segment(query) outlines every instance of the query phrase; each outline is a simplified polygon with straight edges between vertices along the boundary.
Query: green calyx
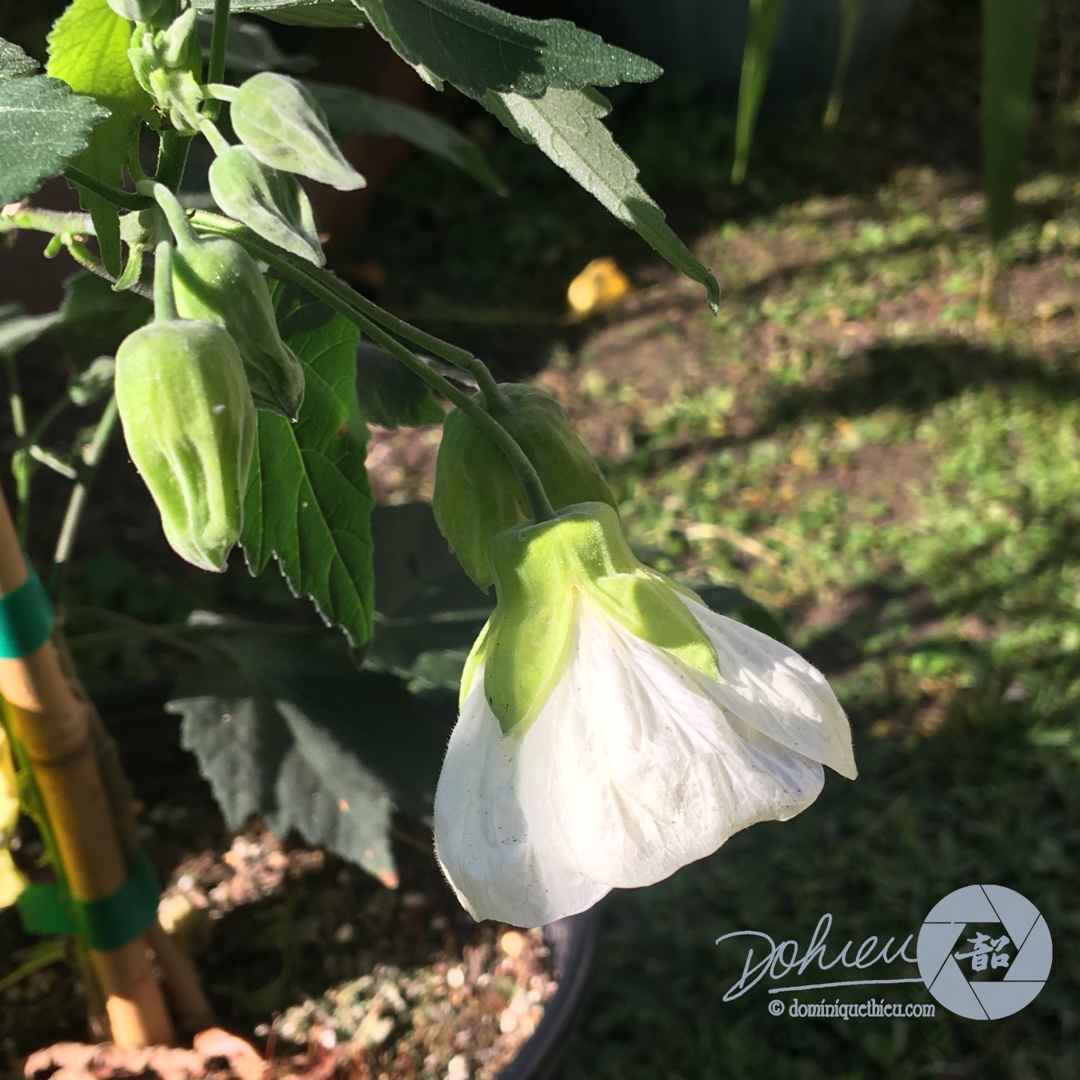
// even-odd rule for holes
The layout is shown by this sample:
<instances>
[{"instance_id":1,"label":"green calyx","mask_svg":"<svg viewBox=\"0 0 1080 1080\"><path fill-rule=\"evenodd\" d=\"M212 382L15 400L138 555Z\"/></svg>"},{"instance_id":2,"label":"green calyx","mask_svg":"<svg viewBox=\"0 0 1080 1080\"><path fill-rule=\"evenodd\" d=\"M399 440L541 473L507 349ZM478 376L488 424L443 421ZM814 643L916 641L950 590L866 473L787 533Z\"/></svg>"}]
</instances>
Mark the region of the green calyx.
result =
<instances>
[{"instance_id":1,"label":"green calyx","mask_svg":"<svg viewBox=\"0 0 1080 1080\"><path fill-rule=\"evenodd\" d=\"M488 552L498 598L496 610L469 657L461 690L465 695L481 659L484 663L484 692L505 734L523 735L564 674L574 640L577 606L589 603L634 636L668 652L688 666L714 679L719 678L718 659L710 640L679 598L684 589L637 561L627 545L615 510L601 502L569 506L551 521L514 527L491 540Z\"/></svg>"},{"instance_id":2,"label":"green calyx","mask_svg":"<svg viewBox=\"0 0 1080 1080\"><path fill-rule=\"evenodd\" d=\"M255 405L295 421L304 397L305 377L301 362L282 340L277 330L271 297L264 276L256 262L238 242L225 238L199 238L172 193L158 184L154 193L167 217L177 243L172 259L172 283L177 313L184 319L212 321L227 330L239 351Z\"/></svg>"},{"instance_id":3,"label":"green calyx","mask_svg":"<svg viewBox=\"0 0 1080 1080\"><path fill-rule=\"evenodd\" d=\"M364 179L343 156L332 136L323 110L309 90L296 80L274 72L259 72L241 84L231 104L231 119L236 136L265 165L287 172L300 174L342 190L354 190L364 186Z\"/></svg>"},{"instance_id":4,"label":"green calyx","mask_svg":"<svg viewBox=\"0 0 1080 1080\"><path fill-rule=\"evenodd\" d=\"M455 408L446 417L437 462L433 509L440 528L468 575L485 591L495 581L488 559L488 544L494 536L529 519L528 501L518 477L505 454L467 413ZM615 501L595 461L571 429L565 412L553 398L533 387L511 384L499 386L501 402L489 404L489 411L517 443L533 465L551 504L556 510L579 503L603 502L614 509Z\"/></svg>"},{"instance_id":5,"label":"green calyx","mask_svg":"<svg viewBox=\"0 0 1080 1080\"><path fill-rule=\"evenodd\" d=\"M239 354L229 334L213 321L158 320L125 337L116 353L115 394L128 452L156 503L167 540L179 555L201 569L224 571L228 554L238 540L243 524L242 502L254 449L256 417Z\"/></svg>"},{"instance_id":6,"label":"green calyx","mask_svg":"<svg viewBox=\"0 0 1080 1080\"><path fill-rule=\"evenodd\" d=\"M245 146L231 146L218 154L208 170L208 183L215 202L222 212L236 220L264 239L318 266L325 263L310 201L296 177L264 164Z\"/></svg>"}]
</instances>

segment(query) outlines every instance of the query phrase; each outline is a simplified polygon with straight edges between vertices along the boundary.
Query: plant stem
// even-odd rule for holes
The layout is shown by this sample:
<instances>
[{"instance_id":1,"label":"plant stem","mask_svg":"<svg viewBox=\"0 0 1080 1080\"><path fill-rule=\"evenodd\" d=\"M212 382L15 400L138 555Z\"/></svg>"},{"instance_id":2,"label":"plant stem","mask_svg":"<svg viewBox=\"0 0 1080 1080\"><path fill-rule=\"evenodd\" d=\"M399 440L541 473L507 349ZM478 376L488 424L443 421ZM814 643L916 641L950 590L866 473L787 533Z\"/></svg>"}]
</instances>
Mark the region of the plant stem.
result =
<instances>
[{"instance_id":1,"label":"plant stem","mask_svg":"<svg viewBox=\"0 0 1080 1080\"><path fill-rule=\"evenodd\" d=\"M154 282L153 287L154 313L156 321L176 320L178 317L172 283L172 256L173 246L170 240L161 240L155 248Z\"/></svg>"},{"instance_id":2,"label":"plant stem","mask_svg":"<svg viewBox=\"0 0 1080 1080\"><path fill-rule=\"evenodd\" d=\"M12 471L16 485L17 508L16 519L17 525L16 529L20 544L25 545L29 523L29 489L32 472L32 467L25 452L27 431L24 404L22 399L17 367L14 355L5 352L3 359L9 386L9 404L13 430L19 441L19 449L12 459Z\"/></svg>"},{"instance_id":3,"label":"plant stem","mask_svg":"<svg viewBox=\"0 0 1080 1080\"><path fill-rule=\"evenodd\" d=\"M66 575L67 565L81 519L89 489L118 416L116 397L111 396L99 420L92 437L83 454L83 468L71 492L55 550L47 589L56 604L59 599Z\"/></svg>"},{"instance_id":4,"label":"plant stem","mask_svg":"<svg viewBox=\"0 0 1080 1080\"><path fill-rule=\"evenodd\" d=\"M233 236L271 266L301 285L316 297L360 328L370 339L390 352L416 375L466 413L480 426L504 453L519 479L530 504L533 520L537 522L552 519L554 511L533 465L515 440L486 409L426 365L407 348L370 317L366 309L373 306L328 272L305 261L291 256L227 219L197 212L192 219L195 226L217 234ZM506 404L485 364L473 357L474 367L469 370L476 378L486 403L498 410Z\"/></svg>"},{"instance_id":5,"label":"plant stem","mask_svg":"<svg viewBox=\"0 0 1080 1080\"><path fill-rule=\"evenodd\" d=\"M178 190L184 173L191 137L171 131L161 133L158 158L154 179L172 190Z\"/></svg>"},{"instance_id":6,"label":"plant stem","mask_svg":"<svg viewBox=\"0 0 1080 1080\"><path fill-rule=\"evenodd\" d=\"M92 220L89 214L80 212L65 212L44 209L17 203L5 207L0 214L0 234L20 230L29 230L47 232L61 238L96 235Z\"/></svg>"},{"instance_id":7,"label":"plant stem","mask_svg":"<svg viewBox=\"0 0 1080 1080\"><path fill-rule=\"evenodd\" d=\"M322 270L321 278L327 288L331 289L344 301L371 320L404 339L466 372L475 380L489 402L502 399L488 369L484 363L468 351L424 331L383 309L328 272ZM278 267L295 280L299 280L289 267L302 275L314 269L306 260L270 245L228 218L205 212L195 212L191 219L196 228L220 235L230 236L243 241L251 250L257 250L264 261L269 261L267 251L289 265Z\"/></svg>"},{"instance_id":8,"label":"plant stem","mask_svg":"<svg viewBox=\"0 0 1080 1080\"><path fill-rule=\"evenodd\" d=\"M138 619L105 609L76 607L67 609L65 615L69 618L76 616L92 616L116 625L118 629L114 631L104 630L78 634L68 638L77 649L79 643L108 640L114 637L135 633L161 642L198 659L205 659L209 650L183 637L181 632L191 629L186 625L171 629L167 627L146 623Z\"/></svg>"},{"instance_id":9,"label":"plant stem","mask_svg":"<svg viewBox=\"0 0 1080 1080\"><path fill-rule=\"evenodd\" d=\"M230 0L215 0L210 50L205 83L220 83L223 77L225 68L227 34ZM217 100L211 99L204 104L203 114L211 121L216 119L221 105Z\"/></svg>"},{"instance_id":10,"label":"plant stem","mask_svg":"<svg viewBox=\"0 0 1080 1080\"><path fill-rule=\"evenodd\" d=\"M152 205L152 200L135 192L130 192L103 182L75 166L68 164L63 171L68 180L109 201L121 208L134 211L142 210Z\"/></svg>"}]
</instances>

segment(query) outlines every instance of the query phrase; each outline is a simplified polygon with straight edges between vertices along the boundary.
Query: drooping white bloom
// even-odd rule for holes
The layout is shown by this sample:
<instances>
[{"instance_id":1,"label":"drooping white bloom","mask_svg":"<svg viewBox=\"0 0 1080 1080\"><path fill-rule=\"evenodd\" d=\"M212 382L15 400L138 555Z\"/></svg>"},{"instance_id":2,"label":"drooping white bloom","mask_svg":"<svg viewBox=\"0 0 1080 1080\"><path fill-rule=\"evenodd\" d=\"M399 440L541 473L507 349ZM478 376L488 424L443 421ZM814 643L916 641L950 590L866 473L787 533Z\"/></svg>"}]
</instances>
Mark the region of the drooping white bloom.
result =
<instances>
[{"instance_id":1,"label":"drooping white bloom","mask_svg":"<svg viewBox=\"0 0 1080 1080\"><path fill-rule=\"evenodd\" d=\"M856 774L847 719L823 676L785 645L706 608L694 594L638 563L625 545L614 510L600 504L582 504L559 513L555 521L511 530L492 541L491 558L500 603L475 647L462 684L460 718L452 734L435 799L435 841L439 861L460 899L474 917L535 926L588 908L613 887L645 886L714 851L735 832L761 820L787 820L807 807L823 787L823 764L852 779Z\"/></svg>"}]
</instances>

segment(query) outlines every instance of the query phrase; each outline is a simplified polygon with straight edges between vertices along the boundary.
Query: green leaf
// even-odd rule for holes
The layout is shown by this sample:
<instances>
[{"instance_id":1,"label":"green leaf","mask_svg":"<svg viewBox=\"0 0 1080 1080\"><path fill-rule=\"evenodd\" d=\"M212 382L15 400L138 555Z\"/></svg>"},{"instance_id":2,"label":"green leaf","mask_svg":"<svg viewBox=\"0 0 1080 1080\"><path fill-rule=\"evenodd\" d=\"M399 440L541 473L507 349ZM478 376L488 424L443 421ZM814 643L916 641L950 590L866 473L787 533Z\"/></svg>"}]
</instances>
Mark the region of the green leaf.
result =
<instances>
[{"instance_id":1,"label":"green leaf","mask_svg":"<svg viewBox=\"0 0 1080 1080\"><path fill-rule=\"evenodd\" d=\"M720 293L714 276L692 254L667 225L662 211L637 182L637 166L616 143L601 121L611 109L605 99L595 91L551 89L535 100L516 94L487 93L482 103L522 140L535 145L610 211L615 217L633 229L676 268L705 287L710 307L716 312Z\"/></svg>"},{"instance_id":2,"label":"green leaf","mask_svg":"<svg viewBox=\"0 0 1080 1080\"><path fill-rule=\"evenodd\" d=\"M303 54L288 55L281 50L265 25L243 18L230 18L228 22L225 52L225 70L235 74L247 74L265 71L283 71L293 73L301 73L309 70L317 64L317 60L311 56ZM213 22L212 17L204 16L197 21L196 30L205 56L209 56Z\"/></svg>"},{"instance_id":3,"label":"green leaf","mask_svg":"<svg viewBox=\"0 0 1080 1080\"><path fill-rule=\"evenodd\" d=\"M1030 111L1041 6L1036 0L983 0L982 126L984 179L987 198L987 213L991 243L995 246L1004 238L1010 226L1015 192L1020 177Z\"/></svg>"},{"instance_id":4,"label":"green leaf","mask_svg":"<svg viewBox=\"0 0 1080 1080\"><path fill-rule=\"evenodd\" d=\"M371 24L405 60L436 80L445 80L469 96L480 99L489 91L512 92L528 98L540 98L548 88L577 89L588 85L611 86L624 82L648 82L658 77L662 70L650 61L605 43L600 37L563 20L532 20L504 12L474 0L355 0Z\"/></svg>"},{"instance_id":5,"label":"green leaf","mask_svg":"<svg viewBox=\"0 0 1080 1080\"><path fill-rule=\"evenodd\" d=\"M493 602L474 585L448 547L437 525L429 503L377 507L372 515L377 614L375 635L364 656L367 667L390 671L426 688L456 690L471 646L493 609Z\"/></svg>"},{"instance_id":6,"label":"green leaf","mask_svg":"<svg viewBox=\"0 0 1080 1080\"><path fill-rule=\"evenodd\" d=\"M784 0L750 0L750 24L744 52L737 111L735 161L732 172L732 183L741 183L745 176L752 139L771 64L773 45Z\"/></svg>"},{"instance_id":7,"label":"green leaf","mask_svg":"<svg viewBox=\"0 0 1080 1080\"><path fill-rule=\"evenodd\" d=\"M822 122L826 129L832 129L838 120L843 98L844 88L854 53L854 49L864 10L865 0L841 0L841 32L840 43L835 64L829 98L827 103Z\"/></svg>"},{"instance_id":8,"label":"green leaf","mask_svg":"<svg viewBox=\"0 0 1080 1080\"><path fill-rule=\"evenodd\" d=\"M68 354L81 366L103 355L114 355L121 341L130 333L147 323L153 314L152 303L144 297L131 291L117 292L112 290L108 282L94 274L79 272L64 282L65 294L60 310L61 320L57 330Z\"/></svg>"},{"instance_id":9,"label":"green leaf","mask_svg":"<svg viewBox=\"0 0 1080 1080\"><path fill-rule=\"evenodd\" d=\"M406 368L391 354L385 350L366 342L360 342L357 355L357 390L361 410L368 421L392 430L402 425L442 423L445 413L427 384Z\"/></svg>"},{"instance_id":10,"label":"green leaf","mask_svg":"<svg viewBox=\"0 0 1080 1080\"><path fill-rule=\"evenodd\" d=\"M501 195L506 193L505 187L489 166L478 149L461 133L433 115L397 102L367 94L350 88L306 81L306 85L322 107L332 128L337 132L397 136L428 152L445 159Z\"/></svg>"},{"instance_id":11,"label":"green leaf","mask_svg":"<svg viewBox=\"0 0 1080 1080\"><path fill-rule=\"evenodd\" d=\"M19 303L0 305L0 356L12 356L40 337L56 324L61 318L59 311L42 315L28 315Z\"/></svg>"},{"instance_id":12,"label":"green leaf","mask_svg":"<svg viewBox=\"0 0 1080 1080\"><path fill-rule=\"evenodd\" d=\"M110 9L106 0L73 0L50 32L48 74L66 82L76 92L88 94L109 111L109 119L95 129L86 150L71 163L109 186L121 186L124 168L133 153L135 126L139 117L154 126L157 122L150 98L136 80L127 53L131 30L130 24ZM80 188L80 201L92 215L104 265L115 278L122 272L118 210L110 201Z\"/></svg>"},{"instance_id":13,"label":"green leaf","mask_svg":"<svg viewBox=\"0 0 1080 1080\"><path fill-rule=\"evenodd\" d=\"M0 81L21 77L33 74L39 66L37 62L16 45L0 38Z\"/></svg>"},{"instance_id":14,"label":"green leaf","mask_svg":"<svg viewBox=\"0 0 1080 1080\"><path fill-rule=\"evenodd\" d=\"M68 86L53 78L32 74L39 65L16 46L0 38L0 206L16 201L32 193L45 180L59 173L68 159L86 148L91 129L109 114L89 98L73 94Z\"/></svg>"},{"instance_id":15,"label":"green leaf","mask_svg":"<svg viewBox=\"0 0 1080 1080\"><path fill-rule=\"evenodd\" d=\"M230 7L231 14L248 14L262 16L280 23L316 27L354 27L362 24L364 20L356 5L350 0L233 0ZM200 13L213 14L215 0L195 0L194 5Z\"/></svg>"},{"instance_id":16,"label":"green leaf","mask_svg":"<svg viewBox=\"0 0 1080 1080\"><path fill-rule=\"evenodd\" d=\"M323 846L359 864L387 884L397 884L388 833L394 809L419 817L428 817L450 725L407 691L399 679L355 669L337 643L322 635L261 632L257 626L225 623L207 627L197 639L214 651L180 676L168 711L181 715L183 745L194 751L231 828L239 828L256 813L281 837L294 828L310 843Z\"/></svg>"},{"instance_id":17,"label":"green leaf","mask_svg":"<svg viewBox=\"0 0 1080 1080\"><path fill-rule=\"evenodd\" d=\"M366 431L356 398L356 353L358 333L353 325L304 294L287 291L280 282L271 282L281 336L303 362L306 382L305 398L296 424L266 411L258 412L258 438L244 505L244 525L241 540L251 573L257 576L274 556L294 593L309 595L325 620L341 627L353 645L361 646L371 638L373 615L372 544L369 522L373 499L365 468Z\"/></svg>"}]
</instances>

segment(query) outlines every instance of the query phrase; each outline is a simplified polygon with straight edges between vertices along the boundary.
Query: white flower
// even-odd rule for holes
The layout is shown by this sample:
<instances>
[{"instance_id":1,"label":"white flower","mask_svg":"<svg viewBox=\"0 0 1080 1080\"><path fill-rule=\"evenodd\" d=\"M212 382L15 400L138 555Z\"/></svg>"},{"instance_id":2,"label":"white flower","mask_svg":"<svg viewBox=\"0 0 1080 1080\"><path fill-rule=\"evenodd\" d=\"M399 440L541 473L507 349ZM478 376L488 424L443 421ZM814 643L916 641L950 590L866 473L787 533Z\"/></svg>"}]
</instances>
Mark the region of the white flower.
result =
<instances>
[{"instance_id":1,"label":"white flower","mask_svg":"<svg viewBox=\"0 0 1080 1080\"><path fill-rule=\"evenodd\" d=\"M645 886L714 851L735 832L761 820L787 820L807 807L823 788L823 764L853 779L856 774L847 719L823 676L785 645L706 608L697 597L637 562L626 548L612 509L585 503L560 514L555 521L513 530L518 547L491 545L500 604L477 644L463 683L460 717L451 737L435 800L435 841L439 861L464 906L478 919L489 918L524 926L542 924L589 907L613 887Z\"/></svg>"}]
</instances>

